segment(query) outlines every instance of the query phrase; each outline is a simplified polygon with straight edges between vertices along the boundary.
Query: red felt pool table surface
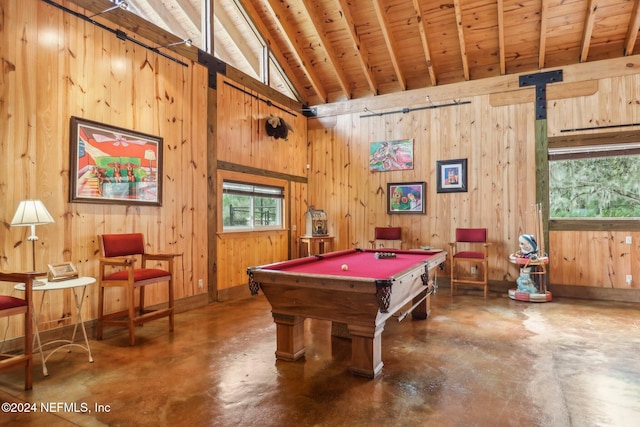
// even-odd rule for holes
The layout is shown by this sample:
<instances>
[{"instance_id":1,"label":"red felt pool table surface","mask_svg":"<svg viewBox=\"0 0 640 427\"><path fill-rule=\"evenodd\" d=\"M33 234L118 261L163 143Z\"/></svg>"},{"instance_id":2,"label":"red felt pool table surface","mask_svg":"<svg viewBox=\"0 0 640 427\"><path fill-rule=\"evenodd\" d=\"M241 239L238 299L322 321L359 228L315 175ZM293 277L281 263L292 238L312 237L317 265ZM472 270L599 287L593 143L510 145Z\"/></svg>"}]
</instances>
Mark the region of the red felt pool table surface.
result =
<instances>
[{"instance_id":1,"label":"red felt pool table surface","mask_svg":"<svg viewBox=\"0 0 640 427\"><path fill-rule=\"evenodd\" d=\"M324 275L384 280L388 280L414 266L427 261L432 258L437 252L401 250L395 251L380 251L365 249L353 249L288 261L270 265L263 268L284 272L305 274ZM376 258L376 253L395 253L395 258ZM346 270L341 269L343 265L347 266Z\"/></svg>"}]
</instances>

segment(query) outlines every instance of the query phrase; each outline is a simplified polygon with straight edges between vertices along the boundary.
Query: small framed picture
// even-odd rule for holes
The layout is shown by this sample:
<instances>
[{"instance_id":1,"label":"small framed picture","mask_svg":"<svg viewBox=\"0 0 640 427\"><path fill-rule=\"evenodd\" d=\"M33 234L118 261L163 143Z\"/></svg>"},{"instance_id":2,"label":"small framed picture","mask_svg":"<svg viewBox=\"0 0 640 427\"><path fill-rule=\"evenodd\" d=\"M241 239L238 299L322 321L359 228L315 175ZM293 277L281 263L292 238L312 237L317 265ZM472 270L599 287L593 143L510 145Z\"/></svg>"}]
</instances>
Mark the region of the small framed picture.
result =
<instances>
[{"instance_id":1,"label":"small framed picture","mask_svg":"<svg viewBox=\"0 0 640 427\"><path fill-rule=\"evenodd\" d=\"M424 214L426 205L425 192L425 182L409 182L405 183L388 183L387 190L387 196L388 200L387 207L388 214L397 213L409 213Z\"/></svg>"},{"instance_id":2,"label":"small framed picture","mask_svg":"<svg viewBox=\"0 0 640 427\"><path fill-rule=\"evenodd\" d=\"M48 264L48 281L52 282L73 279L78 277L78 271L73 263L69 262L65 262L58 264Z\"/></svg>"},{"instance_id":3,"label":"small framed picture","mask_svg":"<svg viewBox=\"0 0 640 427\"><path fill-rule=\"evenodd\" d=\"M467 159L454 159L456 160L437 161L436 173L437 177L437 192L440 193L463 192L467 192Z\"/></svg>"}]
</instances>

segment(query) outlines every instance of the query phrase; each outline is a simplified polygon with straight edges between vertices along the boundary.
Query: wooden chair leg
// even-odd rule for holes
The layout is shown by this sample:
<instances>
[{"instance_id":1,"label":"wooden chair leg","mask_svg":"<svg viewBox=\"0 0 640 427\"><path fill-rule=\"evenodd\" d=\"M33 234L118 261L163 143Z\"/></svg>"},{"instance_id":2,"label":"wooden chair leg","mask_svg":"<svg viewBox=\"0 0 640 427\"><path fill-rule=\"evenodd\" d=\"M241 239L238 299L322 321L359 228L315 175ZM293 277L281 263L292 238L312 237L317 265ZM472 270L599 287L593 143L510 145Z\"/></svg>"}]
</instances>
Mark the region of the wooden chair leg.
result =
<instances>
[{"instance_id":1,"label":"wooden chair leg","mask_svg":"<svg viewBox=\"0 0 640 427\"><path fill-rule=\"evenodd\" d=\"M488 295L488 263L489 262L485 261L483 266L484 272L483 276L484 282L484 298L486 299Z\"/></svg>"},{"instance_id":2,"label":"wooden chair leg","mask_svg":"<svg viewBox=\"0 0 640 427\"><path fill-rule=\"evenodd\" d=\"M104 306L103 308L104 300L104 294L105 288L100 285L98 293L98 317L96 329L96 340L102 340L103 334L103 326Z\"/></svg>"},{"instance_id":3,"label":"wooden chair leg","mask_svg":"<svg viewBox=\"0 0 640 427\"><path fill-rule=\"evenodd\" d=\"M452 259L451 263L450 268L450 293L452 297L454 295L454 291L455 283L454 285L455 279L454 273L455 269L455 263Z\"/></svg>"},{"instance_id":4,"label":"wooden chair leg","mask_svg":"<svg viewBox=\"0 0 640 427\"><path fill-rule=\"evenodd\" d=\"M128 327L129 331L130 347L135 345L135 300L135 289L131 284L127 290L128 299L127 303L128 307Z\"/></svg>"},{"instance_id":5,"label":"wooden chair leg","mask_svg":"<svg viewBox=\"0 0 640 427\"><path fill-rule=\"evenodd\" d=\"M145 301L144 303L145 297L145 285L138 287L139 291L139 302L140 300L139 308L139 312L141 315L145 313ZM135 300L133 304L135 308Z\"/></svg>"},{"instance_id":6,"label":"wooden chair leg","mask_svg":"<svg viewBox=\"0 0 640 427\"><path fill-rule=\"evenodd\" d=\"M168 297L169 301L168 302L170 310L171 310L169 314L169 328L170 332L173 332L174 328L174 295L173 278L171 278L168 284L169 289L168 290Z\"/></svg>"},{"instance_id":7,"label":"wooden chair leg","mask_svg":"<svg viewBox=\"0 0 640 427\"><path fill-rule=\"evenodd\" d=\"M33 383L33 321L29 312L25 316L25 353L26 357L25 366L25 390L31 390Z\"/></svg>"}]
</instances>

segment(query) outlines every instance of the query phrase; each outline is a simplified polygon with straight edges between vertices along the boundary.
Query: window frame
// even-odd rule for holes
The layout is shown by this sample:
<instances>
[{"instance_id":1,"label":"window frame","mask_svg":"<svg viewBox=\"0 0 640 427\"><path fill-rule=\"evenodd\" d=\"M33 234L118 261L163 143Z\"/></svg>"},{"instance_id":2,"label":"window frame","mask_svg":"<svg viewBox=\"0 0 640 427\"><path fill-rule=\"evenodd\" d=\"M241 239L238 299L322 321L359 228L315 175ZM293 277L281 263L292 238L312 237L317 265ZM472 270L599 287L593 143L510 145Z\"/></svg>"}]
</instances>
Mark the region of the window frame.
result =
<instances>
[{"instance_id":1,"label":"window frame","mask_svg":"<svg viewBox=\"0 0 640 427\"><path fill-rule=\"evenodd\" d=\"M232 0L232 3L239 16L246 24L250 31L246 32L244 42L252 46L255 44L260 47L260 52L257 53L255 58L259 63L259 69L255 70L254 69L248 70L242 64L234 63L233 59L228 60L218 57L214 51L208 52L215 57L232 66L244 73L255 78L265 85L269 87L288 98L295 100L298 102L303 102L302 97L284 70L278 59L269 45L268 41L253 22L241 3L237 0ZM277 75L280 85L271 80L273 75ZM211 33L215 44L215 28L211 28ZM245 55L245 60L250 64L251 62ZM249 32L253 36L249 42Z\"/></svg>"},{"instance_id":2,"label":"window frame","mask_svg":"<svg viewBox=\"0 0 640 427\"><path fill-rule=\"evenodd\" d=\"M640 153L638 146L640 142L640 130L616 132L549 137L547 147L547 177L550 185L549 164L553 161L552 158L557 156L560 161L560 154L553 155L554 151L564 148L578 148L592 146L618 148L610 151L621 155L636 155ZM636 218L632 219L622 218L578 218L562 219L548 217L549 231L640 231L640 221ZM621 148L628 143L628 149ZM580 155L583 159L589 155Z\"/></svg>"},{"instance_id":3,"label":"window frame","mask_svg":"<svg viewBox=\"0 0 640 427\"><path fill-rule=\"evenodd\" d=\"M288 191L288 185L287 181L279 179L259 176L237 172L223 171L218 172L218 180L217 184L218 192L218 205L217 214L218 232L226 234L237 233L279 232L288 230L287 222L288 220L287 209ZM224 182L233 182L246 185L258 187L268 187L281 189L281 195L277 198L281 198L280 215L281 221L279 225L263 226L255 227L255 225L243 227L244 226L225 226L223 216L224 212L223 199L225 193L224 186Z\"/></svg>"}]
</instances>

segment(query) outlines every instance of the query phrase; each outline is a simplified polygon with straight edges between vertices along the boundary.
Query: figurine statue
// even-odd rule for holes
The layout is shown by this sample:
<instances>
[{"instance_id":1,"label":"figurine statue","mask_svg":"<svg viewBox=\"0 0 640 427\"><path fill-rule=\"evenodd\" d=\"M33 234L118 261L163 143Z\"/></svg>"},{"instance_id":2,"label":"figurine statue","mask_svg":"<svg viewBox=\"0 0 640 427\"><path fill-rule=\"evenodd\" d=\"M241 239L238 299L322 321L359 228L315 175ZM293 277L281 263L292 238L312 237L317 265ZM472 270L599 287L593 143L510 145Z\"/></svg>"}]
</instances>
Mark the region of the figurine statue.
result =
<instances>
[{"instance_id":1,"label":"figurine statue","mask_svg":"<svg viewBox=\"0 0 640 427\"><path fill-rule=\"evenodd\" d=\"M515 253L515 258L525 258L533 260L536 260L538 256L538 246L534 236L529 234L523 234L519 236L519 245L520 249Z\"/></svg>"},{"instance_id":2,"label":"figurine statue","mask_svg":"<svg viewBox=\"0 0 640 427\"><path fill-rule=\"evenodd\" d=\"M533 260L538 260L538 245L533 235L523 234L519 238L519 243L520 249L514 254L515 258L523 258ZM520 267L520 274L516 281L517 285L517 291L525 293L539 293L538 287L531 277L531 272L534 267L525 264Z\"/></svg>"}]
</instances>

